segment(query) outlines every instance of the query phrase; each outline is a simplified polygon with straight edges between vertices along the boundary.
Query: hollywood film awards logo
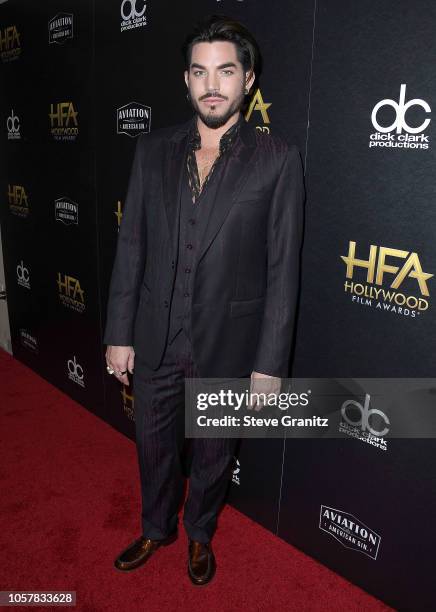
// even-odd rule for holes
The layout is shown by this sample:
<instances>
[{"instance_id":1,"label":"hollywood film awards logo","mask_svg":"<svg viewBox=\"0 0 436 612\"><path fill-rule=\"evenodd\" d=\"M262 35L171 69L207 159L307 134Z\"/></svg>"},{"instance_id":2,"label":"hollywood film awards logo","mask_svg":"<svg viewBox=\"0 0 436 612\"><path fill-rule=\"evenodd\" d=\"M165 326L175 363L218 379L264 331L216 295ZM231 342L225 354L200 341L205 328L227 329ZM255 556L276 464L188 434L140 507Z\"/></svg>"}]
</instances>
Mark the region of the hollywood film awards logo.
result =
<instances>
[{"instance_id":1,"label":"hollywood film awards logo","mask_svg":"<svg viewBox=\"0 0 436 612\"><path fill-rule=\"evenodd\" d=\"M270 120L268 110L272 103L268 103L264 102L260 89L257 89L251 98L249 106L247 112L244 119L248 122L254 113L259 113L254 116L259 117L259 114L262 122L262 126L261 124L255 126L257 130L263 132L270 133Z\"/></svg>"},{"instance_id":2,"label":"hollywood film awards logo","mask_svg":"<svg viewBox=\"0 0 436 612\"><path fill-rule=\"evenodd\" d=\"M122 0L121 5L121 32L134 29L148 25L147 24L146 10L147 6L145 0Z\"/></svg>"},{"instance_id":3,"label":"hollywood film awards logo","mask_svg":"<svg viewBox=\"0 0 436 612\"><path fill-rule=\"evenodd\" d=\"M366 259L356 258L356 241L349 241L348 256L341 255L341 259L346 263L346 279L344 283L344 291L351 296L352 302L371 308L412 318L416 318L429 308L429 293L428 282L435 274L424 272L417 253L394 248L371 245ZM386 258L394 258L388 262Z\"/></svg>"},{"instance_id":4,"label":"hollywood film awards logo","mask_svg":"<svg viewBox=\"0 0 436 612\"><path fill-rule=\"evenodd\" d=\"M18 59L21 53L20 33L18 31L16 26L12 25L0 29L0 59L5 63Z\"/></svg>"},{"instance_id":5,"label":"hollywood film awards logo","mask_svg":"<svg viewBox=\"0 0 436 612\"><path fill-rule=\"evenodd\" d=\"M71 225L73 224L78 225L78 204L66 197L62 197L55 200L55 220L63 223L66 225Z\"/></svg>"},{"instance_id":6,"label":"hollywood film awards logo","mask_svg":"<svg viewBox=\"0 0 436 612\"><path fill-rule=\"evenodd\" d=\"M142 133L149 133L151 126L151 107L135 102L131 102L117 109L117 134L125 134L131 137L136 137Z\"/></svg>"},{"instance_id":7,"label":"hollywood film awards logo","mask_svg":"<svg viewBox=\"0 0 436 612\"><path fill-rule=\"evenodd\" d=\"M127 386L123 384L121 393L122 397L123 412L127 417L130 421L135 421L134 403L134 399L133 395L128 393Z\"/></svg>"},{"instance_id":8,"label":"hollywood film awards logo","mask_svg":"<svg viewBox=\"0 0 436 612\"><path fill-rule=\"evenodd\" d=\"M22 217L27 217L29 213L29 206L28 197L25 188L21 185L14 185L8 184L8 196L9 208L12 214Z\"/></svg>"},{"instance_id":9,"label":"hollywood film awards logo","mask_svg":"<svg viewBox=\"0 0 436 612\"><path fill-rule=\"evenodd\" d=\"M407 112L414 107L422 109L418 116L425 116L431 112L431 108L425 100L417 98L411 100L406 103L406 84L401 84L400 90L399 101L397 102L391 99L384 99L378 102L374 107L371 114L371 118L372 124L376 131L370 135L369 148L379 147L409 149L429 149L429 136L423 133L430 123L431 119L427 117L417 126L408 125ZM386 126L386 121L390 121L391 113L386 112L386 107L394 110L394 121Z\"/></svg>"},{"instance_id":10,"label":"hollywood film awards logo","mask_svg":"<svg viewBox=\"0 0 436 612\"><path fill-rule=\"evenodd\" d=\"M376 560L381 540L380 536L353 515L321 504L319 527L320 529L333 537L345 547L362 553L375 560Z\"/></svg>"},{"instance_id":11,"label":"hollywood film awards logo","mask_svg":"<svg viewBox=\"0 0 436 612\"><path fill-rule=\"evenodd\" d=\"M25 348L29 350L34 353L38 353L39 351L37 338L24 328L20 328L19 331L20 344Z\"/></svg>"},{"instance_id":12,"label":"hollywood film awards logo","mask_svg":"<svg viewBox=\"0 0 436 612\"><path fill-rule=\"evenodd\" d=\"M66 102L61 102L50 105L50 111L49 115L50 121L50 132L54 140L59 141L75 141L79 133L78 117L78 112L71 101Z\"/></svg>"},{"instance_id":13,"label":"hollywood film awards logo","mask_svg":"<svg viewBox=\"0 0 436 612\"><path fill-rule=\"evenodd\" d=\"M234 467L232 471L232 483L237 484L235 485L240 485L240 469L241 469L239 460L235 457L234 458Z\"/></svg>"},{"instance_id":14,"label":"hollywood film awards logo","mask_svg":"<svg viewBox=\"0 0 436 612\"><path fill-rule=\"evenodd\" d=\"M82 313L85 309L85 303L84 292L80 284L79 280L69 275L58 272L57 285L58 283L59 298L62 304L66 307L77 312Z\"/></svg>"},{"instance_id":15,"label":"hollywood film awards logo","mask_svg":"<svg viewBox=\"0 0 436 612\"><path fill-rule=\"evenodd\" d=\"M83 388L85 387L84 375L84 371L83 367L79 364L75 355L74 354L73 359L69 359L67 362L68 378Z\"/></svg>"},{"instance_id":16,"label":"hollywood film awards logo","mask_svg":"<svg viewBox=\"0 0 436 612\"><path fill-rule=\"evenodd\" d=\"M7 130L8 140L17 140L21 139L20 128L20 121L18 116L14 114L13 108L11 111L11 115L7 117L6 124Z\"/></svg>"},{"instance_id":17,"label":"hollywood film awards logo","mask_svg":"<svg viewBox=\"0 0 436 612\"><path fill-rule=\"evenodd\" d=\"M384 437L388 434L389 430L390 421L387 415L381 410L374 408L370 408L370 395L366 392L363 404L355 400L350 399L345 401L342 405L341 412L342 419L339 425L339 432L346 434L381 450L387 450L387 442Z\"/></svg>"},{"instance_id":18,"label":"hollywood film awards logo","mask_svg":"<svg viewBox=\"0 0 436 612\"><path fill-rule=\"evenodd\" d=\"M117 207L115 211L114 212L115 217L116 215L117 221L117 230L119 233L122 217L122 209L121 202L119 199L117 202Z\"/></svg>"},{"instance_id":19,"label":"hollywood film awards logo","mask_svg":"<svg viewBox=\"0 0 436 612\"><path fill-rule=\"evenodd\" d=\"M58 44L63 44L67 40L73 38L73 14L65 13L60 13L48 21L49 44L57 43Z\"/></svg>"},{"instance_id":20,"label":"hollywood film awards logo","mask_svg":"<svg viewBox=\"0 0 436 612\"><path fill-rule=\"evenodd\" d=\"M27 289L30 289L30 273L28 268L24 265L23 261L22 259L18 265L17 265L16 269L17 277L17 281L18 285Z\"/></svg>"}]
</instances>

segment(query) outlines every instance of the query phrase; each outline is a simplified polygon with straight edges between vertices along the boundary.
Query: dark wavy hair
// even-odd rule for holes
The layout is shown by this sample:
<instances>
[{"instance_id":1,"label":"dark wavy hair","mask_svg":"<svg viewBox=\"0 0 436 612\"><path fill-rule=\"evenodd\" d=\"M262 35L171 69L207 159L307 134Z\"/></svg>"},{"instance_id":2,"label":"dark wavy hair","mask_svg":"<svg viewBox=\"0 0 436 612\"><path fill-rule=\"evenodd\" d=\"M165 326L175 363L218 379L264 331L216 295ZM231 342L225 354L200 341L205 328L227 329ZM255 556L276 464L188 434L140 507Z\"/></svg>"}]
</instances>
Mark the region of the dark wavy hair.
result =
<instances>
[{"instance_id":1,"label":"dark wavy hair","mask_svg":"<svg viewBox=\"0 0 436 612\"><path fill-rule=\"evenodd\" d=\"M237 21L227 16L221 15L211 15L196 24L192 32L186 37L182 47L182 53L184 58L185 68L188 71L190 65L193 45L200 42L227 41L233 42L236 46L237 54L238 59L241 63L245 72L250 71L254 71L257 77L260 72L261 66L261 58L258 45L254 37L247 28Z\"/></svg>"}]
</instances>

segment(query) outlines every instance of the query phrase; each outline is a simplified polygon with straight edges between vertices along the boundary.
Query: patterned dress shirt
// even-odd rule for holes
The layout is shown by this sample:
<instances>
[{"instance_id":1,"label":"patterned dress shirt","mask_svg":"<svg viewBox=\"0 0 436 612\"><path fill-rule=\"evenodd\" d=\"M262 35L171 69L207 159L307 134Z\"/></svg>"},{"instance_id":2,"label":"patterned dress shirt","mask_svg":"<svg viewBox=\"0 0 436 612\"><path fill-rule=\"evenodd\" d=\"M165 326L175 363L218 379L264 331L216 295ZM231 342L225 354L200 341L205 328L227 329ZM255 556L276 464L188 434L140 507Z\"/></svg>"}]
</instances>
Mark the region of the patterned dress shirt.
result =
<instances>
[{"instance_id":1,"label":"patterned dress shirt","mask_svg":"<svg viewBox=\"0 0 436 612\"><path fill-rule=\"evenodd\" d=\"M231 126L222 136L219 143L219 153L201 187L196 158L195 151L201 148L201 137L198 130L197 123L197 116L194 117L190 132L187 159L187 165L188 181L192 194L192 199L195 203L204 189L213 172L219 158L229 149L236 139L241 124L244 119L240 112L238 121Z\"/></svg>"}]
</instances>

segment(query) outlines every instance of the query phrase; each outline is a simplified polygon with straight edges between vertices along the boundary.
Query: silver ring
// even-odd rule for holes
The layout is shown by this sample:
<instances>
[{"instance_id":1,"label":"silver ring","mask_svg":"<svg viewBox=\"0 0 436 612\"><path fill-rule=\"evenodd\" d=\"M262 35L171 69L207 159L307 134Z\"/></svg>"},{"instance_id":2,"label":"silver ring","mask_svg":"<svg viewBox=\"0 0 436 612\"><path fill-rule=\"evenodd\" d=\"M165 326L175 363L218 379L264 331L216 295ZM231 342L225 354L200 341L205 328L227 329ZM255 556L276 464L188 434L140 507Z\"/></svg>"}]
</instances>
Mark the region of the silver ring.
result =
<instances>
[{"instance_id":1,"label":"silver ring","mask_svg":"<svg viewBox=\"0 0 436 612\"><path fill-rule=\"evenodd\" d=\"M108 364L106 368L107 370L107 371L111 376L114 372L114 371Z\"/></svg>"}]
</instances>

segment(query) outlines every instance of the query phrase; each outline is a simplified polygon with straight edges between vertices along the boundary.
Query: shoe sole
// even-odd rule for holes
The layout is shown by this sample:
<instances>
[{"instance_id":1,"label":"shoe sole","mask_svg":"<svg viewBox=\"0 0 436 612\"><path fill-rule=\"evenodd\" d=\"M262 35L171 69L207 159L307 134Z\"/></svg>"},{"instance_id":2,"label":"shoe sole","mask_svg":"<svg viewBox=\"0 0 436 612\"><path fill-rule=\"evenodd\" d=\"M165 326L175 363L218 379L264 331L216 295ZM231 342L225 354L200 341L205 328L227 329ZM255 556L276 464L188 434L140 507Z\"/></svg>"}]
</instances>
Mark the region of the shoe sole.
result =
<instances>
[{"instance_id":1,"label":"shoe sole","mask_svg":"<svg viewBox=\"0 0 436 612\"><path fill-rule=\"evenodd\" d=\"M117 565L115 560L114 565L113 563L114 568L123 573L133 571L144 565L153 555L161 546L167 546L173 543L178 537L178 532L170 536L161 543L159 547L158 547L143 560L131 566L128 566L124 568Z\"/></svg>"}]
</instances>

